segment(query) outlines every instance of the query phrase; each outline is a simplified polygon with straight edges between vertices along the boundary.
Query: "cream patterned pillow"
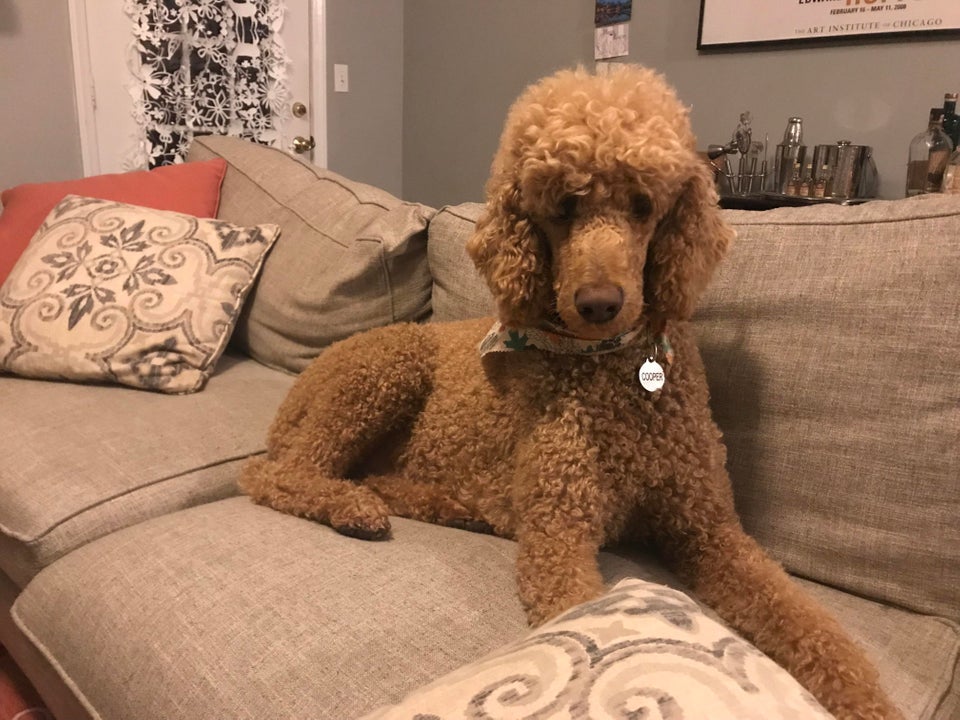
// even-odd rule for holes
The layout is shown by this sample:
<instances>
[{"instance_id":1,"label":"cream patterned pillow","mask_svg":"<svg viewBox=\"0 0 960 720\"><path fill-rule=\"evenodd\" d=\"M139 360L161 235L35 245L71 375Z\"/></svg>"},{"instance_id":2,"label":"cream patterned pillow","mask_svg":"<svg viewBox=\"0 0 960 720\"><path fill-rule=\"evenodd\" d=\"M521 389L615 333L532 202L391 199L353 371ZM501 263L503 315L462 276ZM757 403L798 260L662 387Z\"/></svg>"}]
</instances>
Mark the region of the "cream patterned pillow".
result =
<instances>
[{"instance_id":1,"label":"cream patterned pillow","mask_svg":"<svg viewBox=\"0 0 960 720\"><path fill-rule=\"evenodd\" d=\"M524 640L466 666L409 695L398 705L379 709L362 720L517 720L529 718L563 718L567 720L608 720L630 718L656 720L828 720L832 717L785 671L751 645L705 615L693 600L675 589L636 579L622 581L604 596L577 607L535 631Z\"/></svg>"},{"instance_id":2,"label":"cream patterned pillow","mask_svg":"<svg viewBox=\"0 0 960 720\"><path fill-rule=\"evenodd\" d=\"M169 393L186 393L201 390L225 347L245 298L258 273L265 256L280 232L276 224L246 227L120 203L71 195L66 197L49 214L0 290L0 368L23 376L76 381L105 381Z\"/></svg>"}]
</instances>

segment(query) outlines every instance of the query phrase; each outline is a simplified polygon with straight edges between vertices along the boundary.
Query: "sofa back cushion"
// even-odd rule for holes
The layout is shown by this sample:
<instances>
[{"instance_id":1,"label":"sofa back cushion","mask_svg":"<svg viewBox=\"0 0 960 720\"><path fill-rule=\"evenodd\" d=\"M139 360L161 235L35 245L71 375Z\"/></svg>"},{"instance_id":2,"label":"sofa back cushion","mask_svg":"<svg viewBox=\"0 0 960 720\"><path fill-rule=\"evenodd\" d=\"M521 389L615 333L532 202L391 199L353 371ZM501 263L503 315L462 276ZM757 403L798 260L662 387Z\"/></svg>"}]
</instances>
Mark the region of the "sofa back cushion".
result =
<instances>
[{"instance_id":1,"label":"sofa back cushion","mask_svg":"<svg viewBox=\"0 0 960 720\"><path fill-rule=\"evenodd\" d=\"M731 211L727 215L739 236L695 316L712 395L713 414L724 433L738 507L747 529L793 572L849 591L926 612L960 619L960 349L960 197L933 196L899 201L880 201L852 207L785 208L766 212Z\"/></svg>"},{"instance_id":2,"label":"sofa back cushion","mask_svg":"<svg viewBox=\"0 0 960 720\"><path fill-rule=\"evenodd\" d=\"M873 202L851 207L828 205L757 212L725 211L725 217L739 236L702 301L694 320L710 384L714 417L724 433L737 504L746 528L794 573L865 596L957 619L960 614L960 381L960 198L930 196L910 200ZM463 205L441 211L430 228L430 260L434 275L435 319L449 320L484 314L492 299L462 249L482 206Z\"/></svg>"},{"instance_id":3,"label":"sofa back cushion","mask_svg":"<svg viewBox=\"0 0 960 720\"><path fill-rule=\"evenodd\" d=\"M231 137L209 136L196 138L189 154L190 161L221 157L229 163L222 187L219 219L239 224L277 223L283 229L248 300L234 336L234 345L268 366L299 373L326 345L360 331L398 321L422 319L429 314L431 284L426 259L426 227L435 211L422 205L402 202L386 192L304 163L281 151Z\"/></svg>"},{"instance_id":4,"label":"sofa back cushion","mask_svg":"<svg viewBox=\"0 0 960 720\"><path fill-rule=\"evenodd\" d=\"M456 206L447 206L441 209L430 223L428 234L428 260L433 283L432 299L433 321L439 322L495 315L495 305L486 285L468 256L465 248L484 206L478 203L464 203Z\"/></svg>"}]
</instances>

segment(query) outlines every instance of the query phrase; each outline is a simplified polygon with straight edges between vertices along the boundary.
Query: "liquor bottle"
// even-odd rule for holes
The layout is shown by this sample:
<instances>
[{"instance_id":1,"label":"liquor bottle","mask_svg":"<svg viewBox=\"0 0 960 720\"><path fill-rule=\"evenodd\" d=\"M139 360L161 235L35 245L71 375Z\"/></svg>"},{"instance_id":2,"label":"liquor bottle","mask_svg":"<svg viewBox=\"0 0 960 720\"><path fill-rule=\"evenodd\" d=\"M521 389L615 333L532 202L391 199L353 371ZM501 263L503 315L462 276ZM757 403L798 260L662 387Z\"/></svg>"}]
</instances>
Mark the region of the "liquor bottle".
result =
<instances>
[{"instance_id":1,"label":"liquor bottle","mask_svg":"<svg viewBox=\"0 0 960 720\"><path fill-rule=\"evenodd\" d=\"M950 138L954 148L960 147L960 115L957 114L957 109L958 93L946 93L944 97L943 116L943 129L945 133Z\"/></svg>"},{"instance_id":2,"label":"liquor bottle","mask_svg":"<svg viewBox=\"0 0 960 720\"><path fill-rule=\"evenodd\" d=\"M829 166L823 163L815 180L813 193L813 197L820 198L826 197L828 178L829 180Z\"/></svg>"},{"instance_id":3,"label":"liquor bottle","mask_svg":"<svg viewBox=\"0 0 960 720\"><path fill-rule=\"evenodd\" d=\"M803 197L808 197L812 195L813 173L812 163L808 163L806 166L801 178L797 194Z\"/></svg>"},{"instance_id":4,"label":"liquor bottle","mask_svg":"<svg viewBox=\"0 0 960 720\"><path fill-rule=\"evenodd\" d=\"M943 108L931 108L928 129L914 137L909 146L906 191L907 197L925 193L939 192L942 186L944 170L953 148L952 141L942 130Z\"/></svg>"},{"instance_id":5,"label":"liquor bottle","mask_svg":"<svg viewBox=\"0 0 960 720\"><path fill-rule=\"evenodd\" d=\"M799 161L794 163L792 171L785 189L785 194L793 196L798 195L801 182L801 166Z\"/></svg>"},{"instance_id":6,"label":"liquor bottle","mask_svg":"<svg viewBox=\"0 0 960 720\"><path fill-rule=\"evenodd\" d=\"M777 145L777 153L775 157L774 182L774 192L778 193L797 194L790 190L793 180L792 174L796 164L804 162L805 148L802 143L803 137L802 117L790 117L785 131L782 142Z\"/></svg>"},{"instance_id":7,"label":"liquor bottle","mask_svg":"<svg viewBox=\"0 0 960 720\"><path fill-rule=\"evenodd\" d=\"M960 195L960 147L951 154L944 171L943 180L941 188L941 192L948 194Z\"/></svg>"}]
</instances>

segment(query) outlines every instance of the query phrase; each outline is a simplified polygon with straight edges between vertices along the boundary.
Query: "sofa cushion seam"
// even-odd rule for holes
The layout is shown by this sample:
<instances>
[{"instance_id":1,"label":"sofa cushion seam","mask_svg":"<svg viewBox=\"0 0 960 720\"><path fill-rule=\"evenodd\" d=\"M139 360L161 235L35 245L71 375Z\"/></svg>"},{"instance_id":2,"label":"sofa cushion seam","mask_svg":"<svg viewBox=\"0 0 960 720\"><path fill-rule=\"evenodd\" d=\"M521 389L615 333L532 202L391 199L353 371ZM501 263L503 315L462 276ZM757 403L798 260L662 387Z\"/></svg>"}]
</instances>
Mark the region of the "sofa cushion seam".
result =
<instances>
[{"instance_id":1,"label":"sofa cushion seam","mask_svg":"<svg viewBox=\"0 0 960 720\"><path fill-rule=\"evenodd\" d=\"M891 224L930 220L940 220L946 218L960 218L956 211L948 213L896 218L866 220L802 221L780 221L759 219L757 222L726 220L731 227L811 227L856 226L887 225Z\"/></svg>"},{"instance_id":2,"label":"sofa cushion seam","mask_svg":"<svg viewBox=\"0 0 960 720\"><path fill-rule=\"evenodd\" d=\"M957 675L957 670L960 665L960 626L948 619L937 616L927 616L949 629L953 634L954 640L952 648L953 656L952 660L941 676L945 681L943 691L935 697L931 697L924 709L925 716L932 717L950 695Z\"/></svg>"},{"instance_id":3,"label":"sofa cushion seam","mask_svg":"<svg viewBox=\"0 0 960 720\"><path fill-rule=\"evenodd\" d=\"M112 501L141 490L184 477L190 474L258 455L263 454L265 450L257 451L229 457L191 468L175 474L165 476L134 486L100 499L62 517L38 534L31 537L15 531L0 522L0 530L3 534L28 546L37 545L58 528L67 522Z\"/></svg>"},{"instance_id":4,"label":"sofa cushion seam","mask_svg":"<svg viewBox=\"0 0 960 720\"><path fill-rule=\"evenodd\" d=\"M93 706L83 691L78 687L52 652L26 625L25 621L19 615L19 597L10 610L10 614L16 626L43 656L80 703L94 720L102 720L102 716Z\"/></svg>"},{"instance_id":5,"label":"sofa cushion seam","mask_svg":"<svg viewBox=\"0 0 960 720\"><path fill-rule=\"evenodd\" d=\"M322 233L320 229L268 189L252 178L248 172L242 169L229 160L226 156L205 144L200 143L205 149L224 160L228 163L229 167L234 169L241 175L252 182L277 204L287 209L312 229ZM376 207L386 212L390 212L394 209L380 202L361 199L358 194L343 183L328 177L321 177L315 168L305 164L306 169L311 173L317 182L327 182L339 187L351 195L356 202L360 205ZM420 208L423 204L397 199L398 206ZM275 148L266 148L275 152L283 153Z\"/></svg>"},{"instance_id":6,"label":"sofa cushion seam","mask_svg":"<svg viewBox=\"0 0 960 720\"><path fill-rule=\"evenodd\" d=\"M450 215L458 219L475 224L477 220L467 217L463 214L453 211L450 206L445 206L439 210L433 220L431 220L431 223L434 222L436 217L445 212Z\"/></svg>"},{"instance_id":7,"label":"sofa cushion seam","mask_svg":"<svg viewBox=\"0 0 960 720\"><path fill-rule=\"evenodd\" d=\"M389 308L391 322L397 322L397 315L395 307L394 297L392 284L382 237L367 236L357 238L361 242L372 242L377 244L378 248L377 252L379 269L382 275Z\"/></svg>"}]
</instances>

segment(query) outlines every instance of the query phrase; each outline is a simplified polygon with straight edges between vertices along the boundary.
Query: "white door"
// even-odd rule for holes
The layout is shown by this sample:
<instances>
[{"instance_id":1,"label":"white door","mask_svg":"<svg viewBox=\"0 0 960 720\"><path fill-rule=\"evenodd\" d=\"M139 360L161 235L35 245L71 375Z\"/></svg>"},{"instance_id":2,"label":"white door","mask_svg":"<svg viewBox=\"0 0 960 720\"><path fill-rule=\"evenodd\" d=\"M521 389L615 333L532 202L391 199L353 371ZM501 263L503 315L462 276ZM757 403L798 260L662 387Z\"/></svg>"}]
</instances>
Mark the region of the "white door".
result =
<instances>
[{"instance_id":1,"label":"white door","mask_svg":"<svg viewBox=\"0 0 960 720\"><path fill-rule=\"evenodd\" d=\"M281 147L320 167L326 168L327 163L325 43L326 13L326 0L286 0L287 10L281 32L281 36L290 59L288 83L292 111L289 118L281 126Z\"/></svg>"},{"instance_id":2,"label":"white door","mask_svg":"<svg viewBox=\"0 0 960 720\"><path fill-rule=\"evenodd\" d=\"M142 134L133 114L135 95L140 92L130 68L137 66L132 41L132 23L123 10L124 0L69 0L78 114L85 176L129 170ZM290 111L280 120L278 145L306 160L325 168L327 162L325 54L325 0L285 0L286 10L280 34L290 60L287 73L287 84L291 110L296 107L297 117Z\"/></svg>"}]
</instances>

